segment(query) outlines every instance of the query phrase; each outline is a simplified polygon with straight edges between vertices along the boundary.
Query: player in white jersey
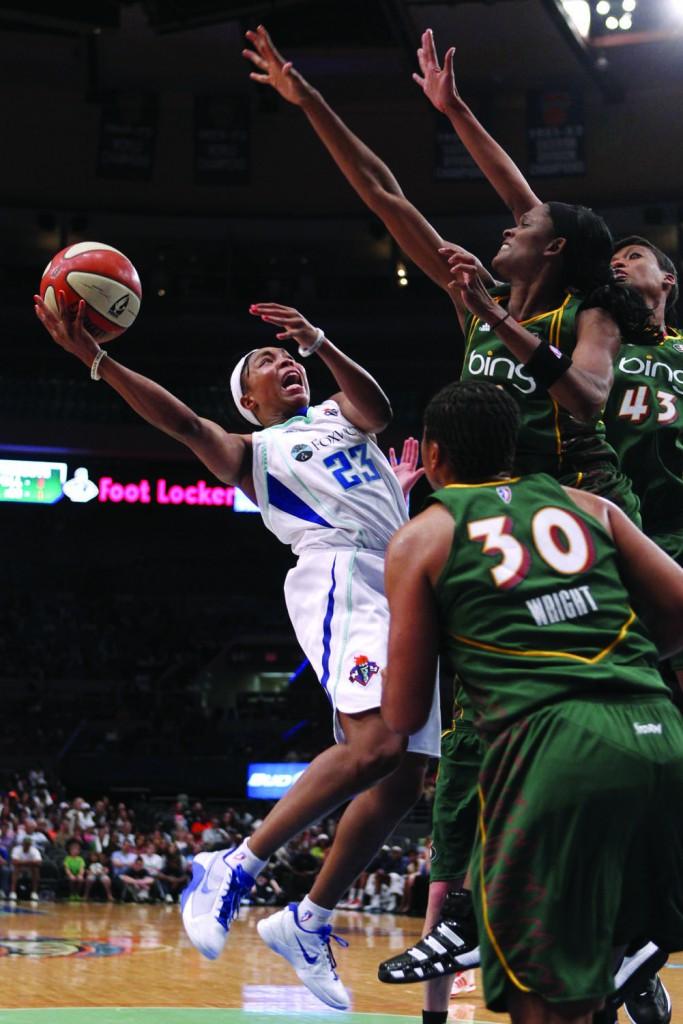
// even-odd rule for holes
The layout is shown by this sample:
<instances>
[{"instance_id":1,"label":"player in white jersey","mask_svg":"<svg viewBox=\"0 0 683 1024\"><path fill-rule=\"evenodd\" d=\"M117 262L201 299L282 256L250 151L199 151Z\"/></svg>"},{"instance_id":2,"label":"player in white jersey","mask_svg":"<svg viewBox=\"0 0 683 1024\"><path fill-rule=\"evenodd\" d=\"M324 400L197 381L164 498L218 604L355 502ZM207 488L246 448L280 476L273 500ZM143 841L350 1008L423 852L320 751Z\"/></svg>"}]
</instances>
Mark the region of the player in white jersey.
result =
<instances>
[{"instance_id":1,"label":"player in white jersey","mask_svg":"<svg viewBox=\"0 0 683 1024\"><path fill-rule=\"evenodd\" d=\"M190 940L209 960L219 956L240 902L271 855L300 830L348 800L352 800L340 819L334 843L307 898L258 923L263 941L291 962L300 978L323 1002L343 1010L351 1003L335 969L330 920L335 904L421 793L427 757L439 755L440 722L436 701L428 725L407 744L385 727L380 714L382 670L387 656L388 610L383 588L383 555L390 537L407 518L402 490L372 435L385 427L392 413L387 399L375 380L292 308L273 304L252 305L249 312L281 327L278 340L295 340L303 357L316 352L334 376L339 392L320 406L309 407L309 386L304 368L283 347L260 347L241 359L231 375L231 390L241 413L263 431L249 435L232 434L198 415L157 383L123 366L97 345L83 326L83 302L74 322L66 317L64 295L59 295L59 317L35 296L36 313L56 342L87 365L94 380L104 379L144 419L188 446L221 481L238 486L259 503L265 524L300 556L298 564L287 577L286 601L300 644L314 666L332 704L337 743L319 755L248 840L235 850L199 854L193 861L193 879L183 895L183 921Z\"/></svg>"}]
</instances>

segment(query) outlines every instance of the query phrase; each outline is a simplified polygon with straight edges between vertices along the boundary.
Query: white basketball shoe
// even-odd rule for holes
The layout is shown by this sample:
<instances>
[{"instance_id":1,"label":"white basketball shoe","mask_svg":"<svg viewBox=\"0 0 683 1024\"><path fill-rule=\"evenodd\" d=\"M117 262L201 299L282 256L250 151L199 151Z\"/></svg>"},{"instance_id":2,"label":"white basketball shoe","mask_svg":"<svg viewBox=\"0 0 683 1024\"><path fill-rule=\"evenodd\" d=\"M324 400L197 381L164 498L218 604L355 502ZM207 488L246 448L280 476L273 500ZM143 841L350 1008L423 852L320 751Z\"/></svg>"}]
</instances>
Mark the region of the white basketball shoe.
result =
<instances>
[{"instance_id":1,"label":"white basketball shoe","mask_svg":"<svg viewBox=\"0 0 683 1024\"><path fill-rule=\"evenodd\" d=\"M227 860L233 850L223 850L212 853L199 853L192 862L192 879L181 895L181 905L183 924L190 941L207 959L214 960L219 956L225 943L231 922L238 913L241 900L252 888L255 880L240 866L232 867Z\"/></svg>"},{"instance_id":2,"label":"white basketball shoe","mask_svg":"<svg viewBox=\"0 0 683 1024\"><path fill-rule=\"evenodd\" d=\"M313 931L303 928L298 919L298 903L290 903L286 908L257 923L257 929L260 936L270 949L282 956L292 964L298 977L314 995L327 1005L340 1010L347 1010L350 1005L350 997L336 972L336 964L329 941L333 939L344 948L349 943L332 933L332 925L326 925Z\"/></svg>"}]
</instances>

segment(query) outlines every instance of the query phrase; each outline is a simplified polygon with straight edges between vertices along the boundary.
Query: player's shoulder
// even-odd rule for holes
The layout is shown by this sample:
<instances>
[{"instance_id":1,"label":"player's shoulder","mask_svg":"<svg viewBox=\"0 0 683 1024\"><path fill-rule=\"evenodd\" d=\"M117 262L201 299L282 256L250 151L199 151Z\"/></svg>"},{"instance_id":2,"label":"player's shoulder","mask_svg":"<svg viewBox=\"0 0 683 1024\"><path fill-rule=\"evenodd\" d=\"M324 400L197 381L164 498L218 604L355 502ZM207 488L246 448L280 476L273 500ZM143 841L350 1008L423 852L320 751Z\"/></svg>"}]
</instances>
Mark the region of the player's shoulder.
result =
<instances>
[{"instance_id":1,"label":"player's shoulder","mask_svg":"<svg viewBox=\"0 0 683 1024\"><path fill-rule=\"evenodd\" d=\"M612 532L611 525L611 517L623 514L614 503L603 497L568 486L561 487L566 495L579 510L585 513L594 520L611 536Z\"/></svg>"},{"instance_id":2,"label":"player's shoulder","mask_svg":"<svg viewBox=\"0 0 683 1024\"><path fill-rule=\"evenodd\" d=\"M389 544L387 556L395 566L406 572L424 570L434 579L438 577L449 554L453 540L455 525L454 517L442 503L436 501L406 523L395 533Z\"/></svg>"}]
</instances>

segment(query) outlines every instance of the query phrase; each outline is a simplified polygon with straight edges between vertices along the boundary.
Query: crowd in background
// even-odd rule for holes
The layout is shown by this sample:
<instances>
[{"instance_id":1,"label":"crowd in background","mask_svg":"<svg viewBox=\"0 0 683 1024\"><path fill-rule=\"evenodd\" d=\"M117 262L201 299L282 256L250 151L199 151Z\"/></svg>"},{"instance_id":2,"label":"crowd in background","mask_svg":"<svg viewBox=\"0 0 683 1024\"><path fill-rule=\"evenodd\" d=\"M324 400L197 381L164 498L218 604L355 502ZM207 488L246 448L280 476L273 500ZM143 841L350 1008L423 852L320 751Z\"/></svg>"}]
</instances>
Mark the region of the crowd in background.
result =
<instances>
[{"instance_id":1,"label":"crowd in background","mask_svg":"<svg viewBox=\"0 0 683 1024\"><path fill-rule=\"evenodd\" d=\"M0 789L0 898L8 901L52 899L176 903L192 874L192 861L198 852L232 848L261 823L249 809L229 807L218 812L182 795L173 804L144 814L145 822L138 822L132 807L104 796L90 803L81 796L68 797L58 785L50 784L41 770L15 776L7 787ZM425 907L429 868L428 847L405 845L384 846L341 903L343 909L422 914ZM333 844L338 814L304 831L281 848L258 877L245 902L255 905L282 905L307 893Z\"/></svg>"}]
</instances>

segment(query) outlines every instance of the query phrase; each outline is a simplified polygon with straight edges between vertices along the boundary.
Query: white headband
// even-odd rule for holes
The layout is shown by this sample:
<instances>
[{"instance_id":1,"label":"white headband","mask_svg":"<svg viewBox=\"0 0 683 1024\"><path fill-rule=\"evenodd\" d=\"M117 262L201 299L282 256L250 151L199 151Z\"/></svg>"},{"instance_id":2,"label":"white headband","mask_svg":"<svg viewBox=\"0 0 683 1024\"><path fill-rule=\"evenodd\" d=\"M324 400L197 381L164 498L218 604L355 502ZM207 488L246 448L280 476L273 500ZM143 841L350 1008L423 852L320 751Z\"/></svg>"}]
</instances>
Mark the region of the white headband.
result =
<instances>
[{"instance_id":1,"label":"white headband","mask_svg":"<svg viewBox=\"0 0 683 1024\"><path fill-rule=\"evenodd\" d=\"M242 389L241 380L241 376L246 360L257 350L255 349L249 352L238 361L231 374L230 379L230 387L232 396L239 413L246 419L257 426L263 426L254 413L244 407L241 402L244 393Z\"/></svg>"}]
</instances>

